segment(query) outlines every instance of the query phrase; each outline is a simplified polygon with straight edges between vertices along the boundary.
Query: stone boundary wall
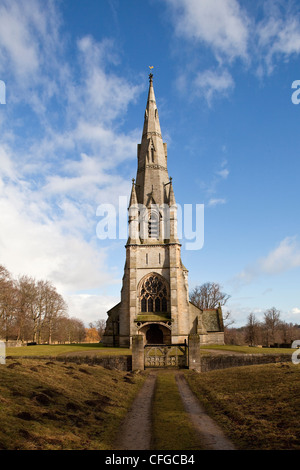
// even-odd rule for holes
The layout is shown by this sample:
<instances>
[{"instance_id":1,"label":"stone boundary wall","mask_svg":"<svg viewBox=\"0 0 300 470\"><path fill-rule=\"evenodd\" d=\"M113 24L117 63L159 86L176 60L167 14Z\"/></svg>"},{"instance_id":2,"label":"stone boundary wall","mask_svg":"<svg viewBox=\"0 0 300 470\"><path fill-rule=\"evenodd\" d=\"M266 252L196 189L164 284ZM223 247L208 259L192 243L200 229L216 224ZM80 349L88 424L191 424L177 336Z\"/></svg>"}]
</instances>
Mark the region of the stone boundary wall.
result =
<instances>
[{"instance_id":1,"label":"stone boundary wall","mask_svg":"<svg viewBox=\"0 0 300 470\"><path fill-rule=\"evenodd\" d=\"M99 365L107 369L115 369L123 371L130 371L132 368L132 356L102 356L104 357L96 356L71 356L66 357L60 356L56 357L56 360L66 362L74 362L80 364Z\"/></svg>"},{"instance_id":2,"label":"stone boundary wall","mask_svg":"<svg viewBox=\"0 0 300 470\"><path fill-rule=\"evenodd\" d=\"M201 356L201 372L208 372L214 370L236 367L243 366L284 362L285 363L292 362L292 357L288 354L275 355L253 354L223 354L225 355L217 354L215 355L205 355ZM112 356L82 355L69 355L67 356L7 356L7 358L20 359L24 358L25 359L57 361L68 363L72 362L79 364L99 365L107 369L116 369L122 371L132 371L132 356Z\"/></svg>"},{"instance_id":3,"label":"stone boundary wall","mask_svg":"<svg viewBox=\"0 0 300 470\"><path fill-rule=\"evenodd\" d=\"M217 355L205 355L201 356L201 372L208 372L213 370L229 368L242 366L264 364L285 362L292 362L292 355L286 354L271 355L265 354L231 354L233 355L228 354L224 355L219 354Z\"/></svg>"},{"instance_id":4,"label":"stone boundary wall","mask_svg":"<svg viewBox=\"0 0 300 470\"><path fill-rule=\"evenodd\" d=\"M72 362L78 364L99 365L107 369L115 369L123 371L131 371L132 367L132 356L111 356L81 355L70 355L68 356L7 356L7 358L20 359L24 358L25 359L41 360L56 361L68 363Z\"/></svg>"},{"instance_id":5,"label":"stone boundary wall","mask_svg":"<svg viewBox=\"0 0 300 470\"><path fill-rule=\"evenodd\" d=\"M23 341L16 341L18 340L14 341L13 340L9 341L6 341L2 340L5 342L6 347L17 347L26 346L28 345L21 342Z\"/></svg>"}]
</instances>

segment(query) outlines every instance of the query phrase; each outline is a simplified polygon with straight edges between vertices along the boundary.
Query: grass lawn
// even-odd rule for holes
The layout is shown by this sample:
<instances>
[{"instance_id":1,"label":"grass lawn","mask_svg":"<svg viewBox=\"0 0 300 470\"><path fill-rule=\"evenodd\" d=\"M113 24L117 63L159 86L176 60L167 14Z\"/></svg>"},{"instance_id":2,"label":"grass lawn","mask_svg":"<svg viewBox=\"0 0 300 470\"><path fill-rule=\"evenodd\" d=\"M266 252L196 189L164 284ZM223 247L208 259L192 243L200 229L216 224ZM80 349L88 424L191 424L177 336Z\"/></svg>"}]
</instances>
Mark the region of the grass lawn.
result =
<instances>
[{"instance_id":1,"label":"grass lawn","mask_svg":"<svg viewBox=\"0 0 300 470\"><path fill-rule=\"evenodd\" d=\"M0 450L97 450L112 449L121 422L128 410L134 397L146 378L146 373L135 374L113 370L107 370L99 366L68 364L45 359L19 359L7 359L5 366L0 364Z\"/></svg>"},{"instance_id":2,"label":"grass lawn","mask_svg":"<svg viewBox=\"0 0 300 470\"><path fill-rule=\"evenodd\" d=\"M300 365L280 363L274 364L249 366L215 371L199 374L190 371L186 371L186 377L191 388L208 412L222 427L227 435L234 443L238 449L257 450L300 450Z\"/></svg>"},{"instance_id":3,"label":"grass lawn","mask_svg":"<svg viewBox=\"0 0 300 470\"><path fill-rule=\"evenodd\" d=\"M153 450L199 450L199 439L196 438L194 429L186 413L176 384L174 371L163 370L158 373L152 408L153 434L151 448Z\"/></svg>"},{"instance_id":4,"label":"grass lawn","mask_svg":"<svg viewBox=\"0 0 300 470\"><path fill-rule=\"evenodd\" d=\"M77 353L81 355L87 354L88 355L93 354L106 355L131 355L132 351L128 348L115 348L105 347L100 343L80 343L78 344L67 344L45 345L23 346L22 347L6 348L6 355L15 357L34 356L57 357L55 356ZM241 353L252 354L290 354L294 351L293 349L275 348L260 348L244 346L222 345L208 345L206 346L201 346L201 350L205 355L209 352L205 350L213 349L221 351Z\"/></svg>"},{"instance_id":5,"label":"grass lawn","mask_svg":"<svg viewBox=\"0 0 300 470\"><path fill-rule=\"evenodd\" d=\"M105 347L100 343L81 343L77 344L71 344L41 345L25 346L10 348L6 348L6 355L15 357L34 356L57 357L55 356L74 353L85 354L96 354L108 356L109 355L131 355L131 349L127 348L113 348Z\"/></svg>"},{"instance_id":6,"label":"grass lawn","mask_svg":"<svg viewBox=\"0 0 300 470\"><path fill-rule=\"evenodd\" d=\"M226 345L201 345L201 349L205 354L205 350L209 349L213 349L215 350L233 352L247 354L291 354L296 349L288 348L264 348L244 346Z\"/></svg>"}]
</instances>

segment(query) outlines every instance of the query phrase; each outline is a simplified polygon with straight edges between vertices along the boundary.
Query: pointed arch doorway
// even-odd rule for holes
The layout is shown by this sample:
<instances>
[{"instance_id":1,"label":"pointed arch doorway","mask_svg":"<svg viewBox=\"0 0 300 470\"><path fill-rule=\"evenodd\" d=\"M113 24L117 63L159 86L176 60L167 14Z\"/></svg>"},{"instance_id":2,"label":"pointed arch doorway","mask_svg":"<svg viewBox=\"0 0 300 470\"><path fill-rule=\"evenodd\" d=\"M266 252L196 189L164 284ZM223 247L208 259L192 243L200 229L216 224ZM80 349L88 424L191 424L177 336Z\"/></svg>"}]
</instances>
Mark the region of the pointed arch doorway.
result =
<instances>
[{"instance_id":1,"label":"pointed arch doorway","mask_svg":"<svg viewBox=\"0 0 300 470\"><path fill-rule=\"evenodd\" d=\"M144 337L144 345L164 345L171 344L171 330L169 325L169 327L164 324L155 322L151 323L147 323L139 327L139 334L142 334Z\"/></svg>"},{"instance_id":2,"label":"pointed arch doorway","mask_svg":"<svg viewBox=\"0 0 300 470\"><path fill-rule=\"evenodd\" d=\"M146 333L146 343L149 344L163 344L164 342L164 337L163 332L160 328L158 324L151 324L149 328Z\"/></svg>"}]
</instances>

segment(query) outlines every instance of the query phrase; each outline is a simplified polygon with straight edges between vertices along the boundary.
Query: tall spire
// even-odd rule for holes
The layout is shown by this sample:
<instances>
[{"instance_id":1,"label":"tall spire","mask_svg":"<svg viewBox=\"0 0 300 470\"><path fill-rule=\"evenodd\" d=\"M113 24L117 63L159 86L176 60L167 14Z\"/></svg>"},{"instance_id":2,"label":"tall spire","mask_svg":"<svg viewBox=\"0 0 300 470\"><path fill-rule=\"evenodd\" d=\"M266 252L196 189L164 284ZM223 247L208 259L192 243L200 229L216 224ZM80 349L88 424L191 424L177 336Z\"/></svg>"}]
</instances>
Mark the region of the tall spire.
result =
<instances>
[{"instance_id":1,"label":"tall spire","mask_svg":"<svg viewBox=\"0 0 300 470\"><path fill-rule=\"evenodd\" d=\"M144 123L141 144L138 145L138 166L136 182L136 191L138 202L148 207L151 203L160 205L168 202L169 195L168 193L169 189L166 185L169 181L167 166L167 145L163 143L153 84L153 73L149 74L149 87L148 96L144 119Z\"/></svg>"},{"instance_id":2,"label":"tall spire","mask_svg":"<svg viewBox=\"0 0 300 470\"><path fill-rule=\"evenodd\" d=\"M153 133L159 134L161 138L161 130L158 116L158 112L156 102L153 84L153 75L151 72L149 75L149 87L147 103L145 114L144 123L143 133L143 137L147 137L147 135L153 135Z\"/></svg>"}]
</instances>

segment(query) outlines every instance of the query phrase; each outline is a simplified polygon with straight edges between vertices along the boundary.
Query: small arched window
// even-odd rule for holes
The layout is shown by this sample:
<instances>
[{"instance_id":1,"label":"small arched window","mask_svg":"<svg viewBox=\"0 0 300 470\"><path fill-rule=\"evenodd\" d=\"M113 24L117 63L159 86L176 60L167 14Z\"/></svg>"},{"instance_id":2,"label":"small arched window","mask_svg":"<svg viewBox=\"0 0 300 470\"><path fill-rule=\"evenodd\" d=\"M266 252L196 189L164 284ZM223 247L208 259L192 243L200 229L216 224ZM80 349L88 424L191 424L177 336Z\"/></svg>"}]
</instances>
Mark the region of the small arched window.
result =
<instances>
[{"instance_id":1,"label":"small arched window","mask_svg":"<svg viewBox=\"0 0 300 470\"><path fill-rule=\"evenodd\" d=\"M159 214L155 211L151 211L148 223L148 234L149 238L158 239L159 237Z\"/></svg>"},{"instance_id":2,"label":"small arched window","mask_svg":"<svg viewBox=\"0 0 300 470\"><path fill-rule=\"evenodd\" d=\"M151 148L151 159L153 164L154 162L154 158L155 152L154 154L155 150L153 146Z\"/></svg>"}]
</instances>

